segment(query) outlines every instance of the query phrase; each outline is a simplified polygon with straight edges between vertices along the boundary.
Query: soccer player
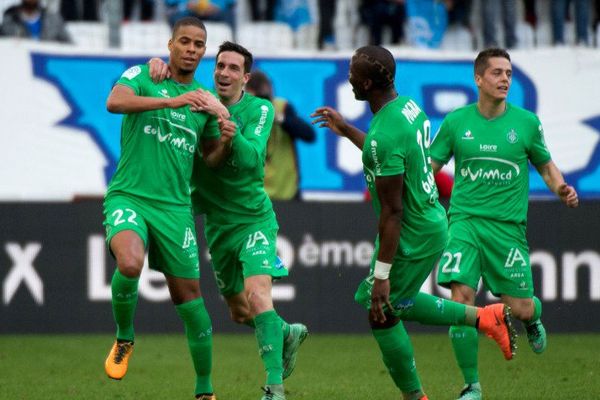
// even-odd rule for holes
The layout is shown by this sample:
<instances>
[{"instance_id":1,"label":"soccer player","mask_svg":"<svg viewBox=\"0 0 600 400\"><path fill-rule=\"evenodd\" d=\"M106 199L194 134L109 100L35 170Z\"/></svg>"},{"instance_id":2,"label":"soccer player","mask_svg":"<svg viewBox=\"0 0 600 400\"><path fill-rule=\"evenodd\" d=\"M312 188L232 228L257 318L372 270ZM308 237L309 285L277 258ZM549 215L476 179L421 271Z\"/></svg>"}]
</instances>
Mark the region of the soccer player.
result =
<instances>
[{"instance_id":1,"label":"soccer player","mask_svg":"<svg viewBox=\"0 0 600 400\"><path fill-rule=\"evenodd\" d=\"M205 234L209 248L217 284L229 307L232 320L253 327L258 341L258 347L266 372L263 400L285 400L283 380L291 374L295 366L298 349L308 334L307 327L300 323L288 324L275 311L271 295L272 281L288 275L288 271L278 260L276 252L276 242L278 226L271 202L264 189L264 167L267 143L274 118L274 110L270 101L245 93L243 89L250 76L253 60L252 54L242 46L231 42L225 42L219 47L214 74L215 89L220 102L209 92L202 92L203 103L200 109L236 121L238 128L228 149L229 153L223 165L213 169L202 157L196 164L192 181L195 185L192 194L194 209L199 214L204 214ZM168 75L167 66L158 59L151 59L151 65L156 79Z\"/></svg>"},{"instance_id":2,"label":"soccer player","mask_svg":"<svg viewBox=\"0 0 600 400\"><path fill-rule=\"evenodd\" d=\"M429 159L429 143L430 123L426 115L412 99L397 94L394 84L395 61L390 51L378 46L366 46L358 49L351 58L349 80L356 99L368 102L374 115L367 134L346 122L339 113L330 107L319 107L312 115L314 123L350 140L361 150L365 177L379 221L375 250L369 274L359 287L354 298L369 311L369 320L373 335L381 350L384 362L394 382L402 393L405 400L426 400L416 369L412 346L402 321L409 320L431 325L465 325L477 328L493 338L499 344L506 359L512 359L516 335L511 325L509 307L499 304L478 308L442 299L419 291L421 286L439 259L446 240L447 224L444 210L438 202L438 195Z\"/></svg>"},{"instance_id":3,"label":"soccer player","mask_svg":"<svg viewBox=\"0 0 600 400\"><path fill-rule=\"evenodd\" d=\"M200 95L196 90L201 87L193 78L197 67L206 50L206 29L200 20L191 17L182 19L175 25L168 46L170 54L171 78L159 84L152 83L147 65L135 66L125 71L114 87L107 101L107 107L110 112L124 114L121 132L121 156L116 172L108 187L104 207L107 242L117 264L111 283L113 312L117 327L116 340L105 362L105 371L110 378L122 379L127 372L128 362L134 348L134 333L133 320L138 297L137 289L147 247L149 267L161 271L165 276L176 311L183 321L196 375L195 395L197 399L214 400L211 378L212 358L212 325L201 295L199 280L199 261L194 222L191 206L190 189L193 162L197 147L201 147L205 160L216 165L222 160L235 132L235 124L231 121L218 120L207 113L192 113L190 108L202 105Z\"/></svg>"},{"instance_id":4,"label":"soccer player","mask_svg":"<svg viewBox=\"0 0 600 400\"><path fill-rule=\"evenodd\" d=\"M431 146L432 168L437 172L453 155L455 159L456 179L449 210L450 223L449 238L440 263L438 284L451 288L452 300L473 306L479 281L482 277L485 288L501 298L503 302L511 307L514 317L522 321L526 328L529 345L536 354L542 353L546 347L546 333L540 319L542 308L540 300L534 296L526 232L529 184L528 161L534 165L549 188L569 207L578 207L578 197L573 187L566 184L562 175L552 160L544 140L543 129L537 115L506 102L512 78L510 55L502 49L492 48L480 52L474 63L474 76L478 91L478 101L449 113L444 120ZM478 334L472 327L452 326L449 331L457 361L465 380L465 386L459 397L463 400L481 399L482 395L478 372Z\"/></svg>"}]
</instances>

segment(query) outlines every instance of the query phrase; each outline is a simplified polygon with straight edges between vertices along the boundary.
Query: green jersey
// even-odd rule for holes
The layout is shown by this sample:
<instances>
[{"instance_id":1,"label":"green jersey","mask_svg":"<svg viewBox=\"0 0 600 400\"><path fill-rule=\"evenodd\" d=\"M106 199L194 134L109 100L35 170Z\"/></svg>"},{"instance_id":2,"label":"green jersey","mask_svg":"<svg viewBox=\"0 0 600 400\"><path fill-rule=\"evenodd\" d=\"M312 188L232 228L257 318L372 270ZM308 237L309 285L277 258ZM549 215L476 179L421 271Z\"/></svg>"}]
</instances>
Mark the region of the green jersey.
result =
<instances>
[{"instance_id":1,"label":"green jersey","mask_svg":"<svg viewBox=\"0 0 600 400\"><path fill-rule=\"evenodd\" d=\"M274 117L274 109L270 101L244 93L237 103L227 108L238 128L232 142L232 153L217 169L206 166L199 153L192 180L192 201L195 212L206 214L206 223L231 224L240 224L251 223L274 216L272 204L264 189L264 167L267 144Z\"/></svg>"},{"instance_id":2,"label":"green jersey","mask_svg":"<svg viewBox=\"0 0 600 400\"><path fill-rule=\"evenodd\" d=\"M501 221L525 223L527 215L529 186L528 159L535 166L543 165L552 159L545 145L542 126L536 115L528 111L507 103L505 114L488 121L479 112L476 104L467 105L452 112L446 116L432 144L431 153L433 160L445 164L454 154L455 162L455 182L451 199L449 214L451 218L464 218L470 216L476 216Z\"/></svg>"},{"instance_id":3,"label":"green jersey","mask_svg":"<svg viewBox=\"0 0 600 400\"><path fill-rule=\"evenodd\" d=\"M440 251L444 247L447 224L445 211L438 201L438 194L429 158L429 145L430 123L426 115L412 99L400 96L387 104L375 114L370 124L363 148L362 157L366 182L372 198L375 211L379 218L381 207L375 187L375 178L403 174L403 191L402 195L403 209L399 247L396 255L406 258L422 258Z\"/></svg>"},{"instance_id":4,"label":"green jersey","mask_svg":"<svg viewBox=\"0 0 600 400\"><path fill-rule=\"evenodd\" d=\"M119 194L133 195L142 199L154 202L163 206L190 206L190 184L194 155L202 138L217 138L220 134L216 119L208 114L191 112L189 106L176 109L160 109L123 115L121 131L121 155L117 169L108 187L107 196ZM171 79L156 84L151 80L148 65L139 65L126 70L116 84L124 85L132 89L137 96L154 97L175 97L201 87L196 80L189 84L180 84Z\"/></svg>"}]
</instances>

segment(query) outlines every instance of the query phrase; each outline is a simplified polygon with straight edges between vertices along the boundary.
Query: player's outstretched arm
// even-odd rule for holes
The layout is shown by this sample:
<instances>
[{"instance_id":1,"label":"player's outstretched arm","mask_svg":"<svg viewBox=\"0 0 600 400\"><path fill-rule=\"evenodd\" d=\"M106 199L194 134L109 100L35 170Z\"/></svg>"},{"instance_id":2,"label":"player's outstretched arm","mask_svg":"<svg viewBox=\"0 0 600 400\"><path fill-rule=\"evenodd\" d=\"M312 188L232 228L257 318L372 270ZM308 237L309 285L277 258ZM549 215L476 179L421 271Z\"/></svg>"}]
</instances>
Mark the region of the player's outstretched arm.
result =
<instances>
[{"instance_id":1,"label":"player's outstretched arm","mask_svg":"<svg viewBox=\"0 0 600 400\"><path fill-rule=\"evenodd\" d=\"M573 186L568 185L565 181L563 175L553 161L549 161L549 162L539 166L535 166L549 189L559 197L563 203L565 203L568 207L573 208L578 207L579 202L577 193Z\"/></svg>"},{"instance_id":2,"label":"player's outstretched arm","mask_svg":"<svg viewBox=\"0 0 600 400\"><path fill-rule=\"evenodd\" d=\"M125 85L117 84L113 88L107 100L107 110L112 113L127 114L153 110L167 108L179 108L188 105L192 107L201 107L201 101L198 93L194 92L188 92L174 98L169 98L149 97L136 95L133 89Z\"/></svg>"},{"instance_id":3,"label":"player's outstretched arm","mask_svg":"<svg viewBox=\"0 0 600 400\"><path fill-rule=\"evenodd\" d=\"M391 310L393 308L389 300L390 285L389 280L389 273L393 259L396 253L400 237L403 208L402 201L403 179L403 175L395 175L391 176L375 177L375 184L378 198L381 205L381 211L379 219L378 229L380 244L374 271L375 278L371 294L371 302L370 317L372 321L384 323L386 319L383 307L385 304Z\"/></svg>"},{"instance_id":4,"label":"player's outstretched arm","mask_svg":"<svg viewBox=\"0 0 600 400\"><path fill-rule=\"evenodd\" d=\"M332 108L327 106L316 108L314 113L309 116L313 118L312 125L316 124L320 127L324 127L328 128L338 135L347 138L359 148L362 150L364 144L365 136L366 136L364 132L345 121L339 112Z\"/></svg>"}]
</instances>

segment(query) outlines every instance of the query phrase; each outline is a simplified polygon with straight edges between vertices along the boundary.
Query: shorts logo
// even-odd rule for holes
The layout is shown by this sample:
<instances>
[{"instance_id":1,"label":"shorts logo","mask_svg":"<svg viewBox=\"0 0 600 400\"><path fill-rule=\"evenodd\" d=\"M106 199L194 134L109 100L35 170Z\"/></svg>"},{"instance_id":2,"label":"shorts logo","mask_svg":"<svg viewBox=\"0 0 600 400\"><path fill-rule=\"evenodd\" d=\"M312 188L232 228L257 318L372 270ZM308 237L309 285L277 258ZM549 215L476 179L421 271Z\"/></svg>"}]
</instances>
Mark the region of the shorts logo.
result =
<instances>
[{"instance_id":1,"label":"shorts logo","mask_svg":"<svg viewBox=\"0 0 600 400\"><path fill-rule=\"evenodd\" d=\"M526 290L528 289L527 285L525 281L521 281L519 285L519 289L522 290Z\"/></svg>"},{"instance_id":2,"label":"shorts logo","mask_svg":"<svg viewBox=\"0 0 600 400\"><path fill-rule=\"evenodd\" d=\"M268 240L264 234L260 231L255 232L248 235L248 240L246 245L246 249L249 249L254 247L257 243L257 242L261 242L261 244L267 246L270 244Z\"/></svg>"},{"instance_id":3,"label":"shorts logo","mask_svg":"<svg viewBox=\"0 0 600 400\"><path fill-rule=\"evenodd\" d=\"M515 263L520 263L520 267L525 267L527 266L527 262L525 258L518 248L511 248L510 250L504 266L506 268L513 268Z\"/></svg>"},{"instance_id":4,"label":"shorts logo","mask_svg":"<svg viewBox=\"0 0 600 400\"><path fill-rule=\"evenodd\" d=\"M187 227L185 231L183 245L182 244L182 249L187 249L191 246L192 242L195 246L197 244L195 236L191 228Z\"/></svg>"}]
</instances>

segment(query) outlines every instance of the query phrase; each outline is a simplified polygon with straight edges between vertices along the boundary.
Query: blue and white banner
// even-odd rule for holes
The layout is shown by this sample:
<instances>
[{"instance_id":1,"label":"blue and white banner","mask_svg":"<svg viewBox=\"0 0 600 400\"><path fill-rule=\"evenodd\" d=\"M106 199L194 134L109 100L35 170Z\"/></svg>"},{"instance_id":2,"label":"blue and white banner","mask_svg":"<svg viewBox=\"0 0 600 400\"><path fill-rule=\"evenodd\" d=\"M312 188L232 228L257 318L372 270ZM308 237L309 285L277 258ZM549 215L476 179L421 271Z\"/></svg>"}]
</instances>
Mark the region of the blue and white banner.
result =
<instances>
[{"instance_id":1,"label":"blue and white banner","mask_svg":"<svg viewBox=\"0 0 600 400\"><path fill-rule=\"evenodd\" d=\"M105 103L112 86L122 72L132 65L146 62L153 54L134 56L122 53L96 54L78 52L68 47L46 47L22 41L0 40L0 49L4 60L0 82L4 93L0 115L4 125L0 132L0 182L0 200L69 200L78 195L102 196L118 161L121 117L107 113ZM600 198L600 101L600 53L590 49L549 49L512 53L514 74L509 100L514 104L536 112L544 125L546 141L556 163L583 198ZM367 103L355 101L347 79L349 54L322 55L292 57L257 56L255 66L267 72L273 80L276 95L288 99L306 121L316 107L327 104L338 108L349 121L366 131L371 115ZM399 92L413 97L430 117L434 133L448 111L476 100L477 90L473 80L472 54L435 53L402 50L397 56L396 84ZM323 197L329 195L339 198L361 198L364 185L359 151L348 142L318 127L317 140L312 144L298 144L303 194ZM214 57L207 56L198 68L197 79L211 88ZM533 169L531 175L531 195L535 197L551 196L541 179Z\"/></svg>"}]
</instances>

